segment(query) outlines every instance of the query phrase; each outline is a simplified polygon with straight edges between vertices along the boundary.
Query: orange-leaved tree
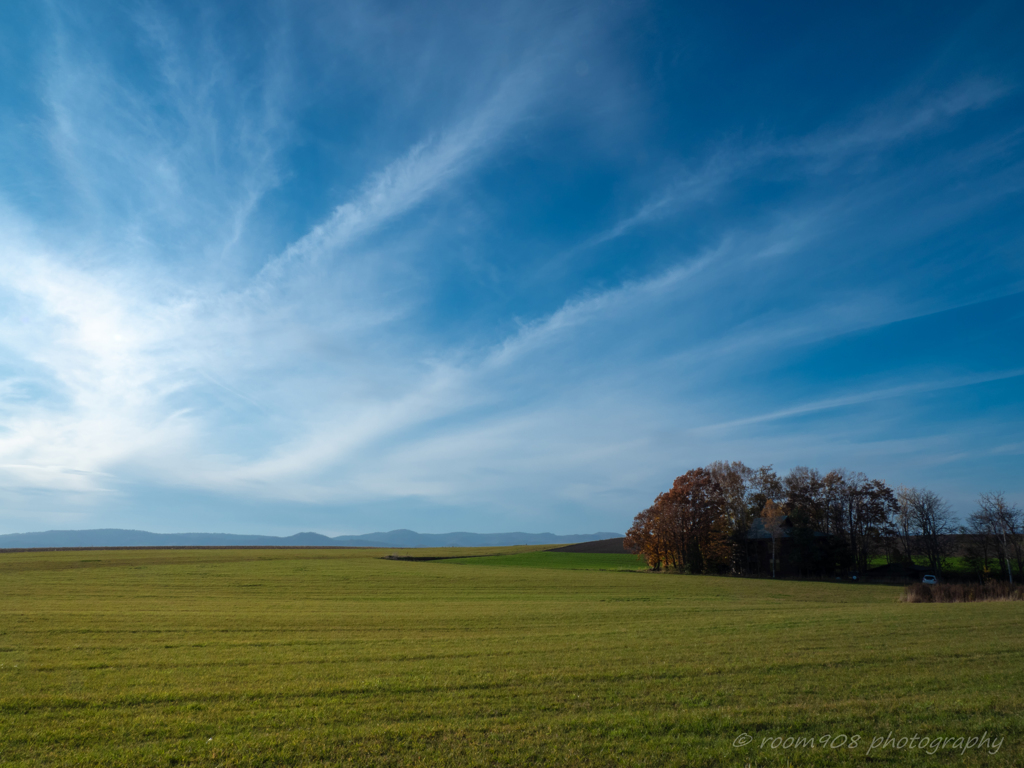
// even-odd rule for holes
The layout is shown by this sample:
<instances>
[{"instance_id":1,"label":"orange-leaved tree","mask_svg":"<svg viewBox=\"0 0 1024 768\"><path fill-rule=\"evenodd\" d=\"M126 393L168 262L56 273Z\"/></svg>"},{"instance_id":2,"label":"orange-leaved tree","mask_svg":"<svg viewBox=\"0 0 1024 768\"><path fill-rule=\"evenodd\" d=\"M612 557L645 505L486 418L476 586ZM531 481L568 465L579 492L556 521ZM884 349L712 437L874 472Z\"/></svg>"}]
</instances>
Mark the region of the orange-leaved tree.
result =
<instances>
[{"instance_id":1,"label":"orange-leaved tree","mask_svg":"<svg viewBox=\"0 0 1024 768\"><path fill-rule=\"evenodd\" d=\"M710 472L701 467L690 471L676 479L671 490L659 496L651 507L638 514L627 534L625 547L645 557L650 568L657 570L664 568L695 573L715 572L727 568L731 560L730 527L727 498Z\"/></svg>"},{"instance_id":2,"label":"orange-leaved tree","mask_svg":"<svg viewBox=\"0 0 1024 768\"><path fill-rule=\"evenodd\" d=\"M633 525L627 532L624 544L626 549L644 557L652 570L660 570L665 559L665 551L659 519L662 513L659 504L663 495L656 500L655 504L641 512L635 517Z\"/></svg>"}]
</instances>

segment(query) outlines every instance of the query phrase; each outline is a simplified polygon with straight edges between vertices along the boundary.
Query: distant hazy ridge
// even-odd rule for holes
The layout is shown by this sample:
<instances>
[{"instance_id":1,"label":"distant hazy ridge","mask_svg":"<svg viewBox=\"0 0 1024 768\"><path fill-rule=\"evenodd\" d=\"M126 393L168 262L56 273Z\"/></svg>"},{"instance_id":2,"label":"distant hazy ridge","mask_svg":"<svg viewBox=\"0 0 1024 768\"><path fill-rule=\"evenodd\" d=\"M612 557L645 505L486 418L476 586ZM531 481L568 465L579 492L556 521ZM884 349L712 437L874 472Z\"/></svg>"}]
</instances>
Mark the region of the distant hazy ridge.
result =
<instances>
[{"instance_id":1,"label":"distant hazy ridge","mask_svg":"<svg viewBox=\"0 0 1024 768\"><path fill-rule=\"evenodd\" d=\"M300 533L287 537L210 533L186 533L164 534L122 529L94 529L8 534L0 535L0 549L74 547L200 546L346 546L411 548L457 546L505 546L543 544L569 544L618 537L623 534L607 532L590 534L558 535L548 533L505 533L483 534L464 532L436 534L423 534L405 529L367 534L330 537L311 532Z\"/></svg>"}]
</instances>

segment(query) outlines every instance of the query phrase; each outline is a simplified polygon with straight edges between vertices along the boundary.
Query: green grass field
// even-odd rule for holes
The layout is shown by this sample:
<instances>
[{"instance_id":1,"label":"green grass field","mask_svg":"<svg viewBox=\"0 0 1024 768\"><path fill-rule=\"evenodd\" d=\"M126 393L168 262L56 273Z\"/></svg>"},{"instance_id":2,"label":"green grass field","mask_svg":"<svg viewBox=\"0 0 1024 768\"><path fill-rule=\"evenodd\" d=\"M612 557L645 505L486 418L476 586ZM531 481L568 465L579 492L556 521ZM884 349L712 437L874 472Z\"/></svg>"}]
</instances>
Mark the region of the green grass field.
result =
<instances>
[{"instance_id":1,"label":"green grass field","mask_svg":"<svg viewBox=\"0 0 1024 768\"><path fill-rule=\"evenodd\" d=\"M647 571L646 563L635 555L627 554L607 554L565 553L545 551L526 551L495 556L459 558L443 561L449 563L498 567L533 568L574 570Z\"/></svg>"},{"instance_id":2,"label":"green grass field","mask_svg":"<svg viewBox=\"0 0 1024 768\"><path fill-rule=\"evenodd\" d=\"M386 552L343 550L196 550L0 553L0 764L5 766L542 765L559 766L1024 765L1024 603L898 604L893 587L666 575L615 570L632 565L623 557L520 550L506 557L424 562L380 560ZM874 738L979 738L986 732L1000 747L928 750L869 746ZM806 740L787 749L785 738Z\"/></svg>"}]
</instances>

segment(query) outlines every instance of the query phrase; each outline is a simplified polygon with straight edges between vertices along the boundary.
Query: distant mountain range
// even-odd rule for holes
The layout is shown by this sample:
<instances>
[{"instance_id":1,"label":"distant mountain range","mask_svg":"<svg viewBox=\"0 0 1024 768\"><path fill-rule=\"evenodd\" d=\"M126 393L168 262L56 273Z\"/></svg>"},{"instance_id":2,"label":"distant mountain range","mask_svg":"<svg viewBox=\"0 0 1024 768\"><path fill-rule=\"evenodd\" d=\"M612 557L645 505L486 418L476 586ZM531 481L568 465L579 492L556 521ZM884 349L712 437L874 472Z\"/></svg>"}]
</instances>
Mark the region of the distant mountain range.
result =
<instances>
[{"instance_id":1,"label":"distant mountain range","mask_svg":"<svg viewBox=\"0 0 1024 768\"><path fill-rule=\"evenodd\" d=\"M122 529L96 529L92 530L71 530L8 534L0 535L0 549L103 547L155 547L228 546L302 546L325 547L340 546L400 548L505 546L549 544L571 544L620 537L620 533L600 532L592 534L558 535L547 533L534 534L521 532L486 534L463 532L424 534L405 529L359 535L328 536L311 532L305 532L286 537L253 535L197 533L164 534Z\"/></svg>"}]
</instances>

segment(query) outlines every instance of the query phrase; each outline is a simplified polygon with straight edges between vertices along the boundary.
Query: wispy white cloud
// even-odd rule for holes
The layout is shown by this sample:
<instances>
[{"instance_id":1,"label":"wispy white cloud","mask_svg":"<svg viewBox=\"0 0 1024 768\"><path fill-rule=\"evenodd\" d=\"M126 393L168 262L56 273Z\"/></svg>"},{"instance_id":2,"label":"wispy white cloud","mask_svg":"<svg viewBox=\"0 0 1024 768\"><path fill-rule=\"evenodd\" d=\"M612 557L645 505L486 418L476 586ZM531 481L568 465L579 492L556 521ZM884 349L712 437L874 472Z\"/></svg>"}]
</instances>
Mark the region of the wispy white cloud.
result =
<instances>
[{"instance_id":1,"label":"wispy white cloud","mask_svg":"<svg viewBox=\"0 0 1024 768\"><path fill-rule=\"evenodd\" d=\"M995 372L976 375L947 378L937 380L930 378L925 380L808 402L761 414L699 427L693 430L697 433L712 432L785 419L855 405L977 385L1024 376L1024 369Z\"/></svg>"},{"instance_id":2,"label":"wispy white cloud","mask_svg":"<svg viewBox=\"0 0 1024 768\"><path fill-rule=\"evenodd\" d=\"M376 296L339 308L325 292L357 275L351 268L318 285L323 272L305 273L320 255L343 248L395 221L486 159L536 103L544 88L544 60L524 60L486 100L450 129L424 141L377 173L356 196L272 261L250 286L234 292L216 281L187 284L135 261L138 243L106 242L100 268L61 246L8 238L0 285L27 310L31 325L3 326L0 343L34 373L11 382L35 383L60 392L60 404L36 402L29 408L9 409L0 448L9 486L111 491L124 471L147 482L320 501L338 497L338 487L319 488L318 476L369 442L456 409L457 374L437 365L387 358L388 340L367 334L395 314ZM82 196L109 215L111 189L124 181L154 202L137 218L148 223L156 207L166 219L194 225L207 204L223 215L221 190L234 181L230 232L225 236L216 226L197 233L200 244L221 238L215 253L234 243L261 195L275 182L274 154L280 118L235 106L234 113L255 121L254 135L222 123L220 96L239 87L226 61L213 49L198 64L182 56L179 30L164 17L147 11L138 22L158 48L165 105L156 105L93 61L66 40L57 57L47 88L54 121L50 139ZM244 448L220 432L223 405L213 391L244 407L258 438ZM316 348L325 329L344 332L342 355ZM390 382L386 387L361 391L373 380ZM168 104L172 121L159 114ZM132 226L130 215L117 226Z\"/></svg>"},{"instance_id":3,"label":"wispy white cloud","mask_svg":"<svg viewBox=\"0 0 1024 768\"><path fill-rule=\"evenodd\" d=\"M593 247L621 237L643 225L681 214L696 207L714 202L729 186L773 161L810 164L807 169L814 173L828 173L852 158L882 152L916 137L947 128L955 118L990 106L1011 90L1007 85L992 80L972 80L957 85L945 91L920 97L908 104L905 99L877 107L859 122L823 128L809 135L788 139L756 141L745 146L727 145L716 151L694 170L681 173L668 187L646 201L634 212L581 244L578 249Z\"/></svg>"},{"instance_id":4,"label":"wispy white cloud","mask_svg":"<svg viewBox=\"0 0 1024 768\"><path fill-rule=\"evenodd\" d=\"M412 209L466 173L500 145L514 126L525 117L527 109L537 100L543 78L536 62L528 62L506 77L489 99L468 118L436 137L419 143L372 178L354 200L338 205L326 221L317 225L264 267L261 279L275 281L295 262L311 261L342 249Z\"/></svg>"},{"instance_id":5,"label":"wispy white cloud","mask_svg":"<svg viewBox=\"0 0 1024 768\"><path fill-rule=\"evenodd\" d=\"M851 127L833 127L825 128L807 137L783 143L770 154L821 159L830 163L837 163L860 153L881 151L926 133L948 129L952 120L968 113L988 108L1011 90L1005 83L986 79L975 79L962 82L942 92L925 94L913 100L903 96L898 100L875 107L869 115Z\"/></svg>"},{"instance_id":6,"label":"wispy white cloud","mask_svg":"<svg viewBox=\"0 0 1024 768\"><path fill-rule=\"evenodd\" d=\"M283 114L288 102L281 79L290 67L283 46L270 42L264 64L265 74L257 80L240 74L213 42L213 29L204 30L205 45L188 40L189 33L151 5L132 19L141 37L139 47L122 52L122 56L141 56L137 68L154 67L160 78L143 86L119 69L98 49L99 37L89 17L59 10L43 97L51 115L47 133L51 150L72 192L62 224L80 241L87 238L109 260L129 246L137 258L176 259L180 264L198 258L223 257L236 246L248 220L268 191L280 183L277 155L289 136L289 125Z\"/></svg>"}]
</instances>

